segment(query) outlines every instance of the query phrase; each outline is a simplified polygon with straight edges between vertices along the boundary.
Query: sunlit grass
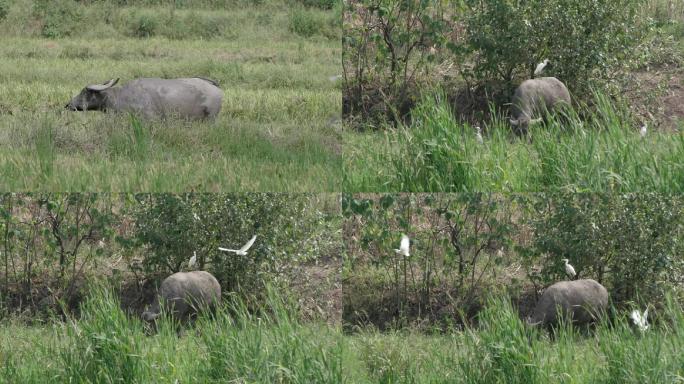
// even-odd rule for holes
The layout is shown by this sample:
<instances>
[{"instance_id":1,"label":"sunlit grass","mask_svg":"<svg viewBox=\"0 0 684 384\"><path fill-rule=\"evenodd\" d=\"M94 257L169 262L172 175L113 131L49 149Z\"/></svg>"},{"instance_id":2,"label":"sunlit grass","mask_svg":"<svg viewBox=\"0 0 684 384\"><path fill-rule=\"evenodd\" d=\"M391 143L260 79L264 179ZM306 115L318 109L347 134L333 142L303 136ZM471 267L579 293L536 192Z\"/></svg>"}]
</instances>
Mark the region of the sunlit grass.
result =
<instances>
[{"instance_id":1,"label":"sunlit grass","mask_svg":"<svg viewBox=\"0 0 684 384\"><path fill-rule=\"evenodd\" d=\"M365 330L348 338L349 347L354 353L354 359L349 362L348 371L352 381L360 383L630 383L678 383L684 378L684 358L681 352L684 342L681 330L684 326L684 315L680 305L672 303L659 314L659 322L649 332L641 334L630 327L624 313L612 322L606 322L589 332L568 326L559 328L553 337L544 330L527 328L506 300L491 300L479 318L479 325L444 334L428 335L409 330L380 333L373 330Z\"/></svg>"},{"instance_id":2,"label":"sunlit grass","mask_svg":"<svg viewBox=\"0 0 684 384\"><path fill-rule=\"evenodd\" d=\"M518 137L513 134L507 121L498 118L482 127L485 132L483 145L476 142L474 126L460 123L454 118L446 101L440 97L426 97L414 112L413 124L377 133L345 133L345 189L349 191L412 191L416 192L471 191L497 191L526 192L560 189L575 191L643 191L678 192L684 190L684 134L651 130L645 138L640 136L638 127L631 124L623 109L608 102L604 97L596 95L598 110L591 116L572 115L563 119L551 119L545 126L535 126L528 137Z\"/></svg>"},{"instance_id":3,"label":"sunlit grass","mask_svg":"<svg viewBox=\"0 0 684 384\"><path fill-rule=\"evenodd\" d=\"M302 37L288 30L292 5L274 0L228 10L213 3L202 4L203 9L195 10L181 7L173 10L180 18L189 13L198 20L220 16L230 18L230 34L210 39L187 38L169 39L162 36L141 39L126 35L127 15L146 13L159 18L172 10L163 6L105 7L104 3L95 2L83 7L86 16L103 17L110 8L116 11L109 24L101 23L70 38L52 39L37 37L36 30L13 24L10 19L32 18L19 4L10 9L10 17L0 23L4 36L0 51L0 161L0 190L61 190L186 191L190 190L335 191L340 189L342 167L339 124L341 89L327 78L340 72L341 48L340 40L320 35ZM120 77L121 84L138 77L187 77L202 76L218 80L225 94L221 113L216 121L190 123L174 120L133 123L129 117L95 112L79 113L63 111L63 106L87 84ZM339 10L306 11L332 21ZM30 10L31 1L22 0L21 4Z\"/></svg>"},{"instance_id":4,"label":"sunlit grass","mask_svg":"<svg viewBox=\"0 0 684 384\"><path fill-rule=\"evenodd\" d=\"M0 383L79 382L125 382L129 383L220 382L281 383L338 383L343 381L341 335L336 328L317 323L303 324L297 320L291 303L272 292L258 315L249 312L241 300L230 300L213 314L209 313L199 317L194 325L183 325L179 334L177 325L169 319L161 319L156 332L146 331L142 320L126 315L120 308L118 302L109 291L97 289L90 294L82 309L81 318L45 326L24 326L17 323L3 323L0 332Z\"/></svg>"}]
</instances>

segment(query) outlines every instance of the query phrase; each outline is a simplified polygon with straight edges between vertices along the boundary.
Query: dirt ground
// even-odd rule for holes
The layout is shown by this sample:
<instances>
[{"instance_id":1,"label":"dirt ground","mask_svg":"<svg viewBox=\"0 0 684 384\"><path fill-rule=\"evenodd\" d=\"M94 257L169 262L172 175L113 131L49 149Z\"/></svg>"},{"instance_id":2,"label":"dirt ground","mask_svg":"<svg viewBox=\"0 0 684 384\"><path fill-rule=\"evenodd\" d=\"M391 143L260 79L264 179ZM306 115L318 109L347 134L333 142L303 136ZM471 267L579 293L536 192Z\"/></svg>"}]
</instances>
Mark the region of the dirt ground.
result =
<instances>
[{"instance_id":1,"label":"dirt ground","mask_svg":"<svg viewBox=\"0 0 684 384\"><path fill-rule=\"evenodd\" d=\"M643 123L648 123L650 127L660 130L674 132L682 131L684 127L684 68L668 68L655 71L643 71L634 73L630 83L634 85L625 90L624 98L632 101L633 110Z\"/></svg>"}]
</instances>

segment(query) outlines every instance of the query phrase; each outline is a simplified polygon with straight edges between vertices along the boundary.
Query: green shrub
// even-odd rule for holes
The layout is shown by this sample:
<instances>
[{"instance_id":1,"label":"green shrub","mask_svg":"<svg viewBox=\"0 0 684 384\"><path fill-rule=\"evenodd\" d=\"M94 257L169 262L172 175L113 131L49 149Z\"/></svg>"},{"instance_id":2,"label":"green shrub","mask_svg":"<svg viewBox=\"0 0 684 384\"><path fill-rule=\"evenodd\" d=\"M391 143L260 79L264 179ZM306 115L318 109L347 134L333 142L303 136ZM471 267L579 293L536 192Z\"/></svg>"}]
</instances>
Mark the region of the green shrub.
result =
<instances>
[{"instance_id":1,"label":"green shrub","mask_svg":"<svg viewBox=\"0 0 684 384\"><path fill-rule=\"evenodd\" d=\"M416 90L426 78L435 56L431 51L440 49L446 41L447 32L452 28L444 14L449 11L452 3L439 0L361 0L357 2L344 2L344 13L355 17L344 17L343 55L342 60L349 80L345 82L343 114L358 115L365 121L381 122L387 120L396 123L404 120L408 115L415 100Z\"/></svg>"},{"instance_id":2,"label":"green shrub","mask_svg":"<svg viewBox=\"0 0 684 384\"><path fill-rule=\"evenodd\" d=\"M44 37L53 38L65 37L70 36L79 30L83 28L84 14L82 6L71 0L35 0L33 6L33 14L42 21L41 35Z\"/></svg>"},{"instance_id":3,"label":"green shrub","mask_svg":"<svg viewBox=\"0 0 684 384\"><path fill-rule=\"evenodd\" d=\"M142 14L133 20L131 27L131 32L133 36L141 38L146 38L154 36L156 34L158 27L158 23L156 19L150 15Z\"/></svg>"},{"instance_id":4,"label":"green shrub","mask_svg":"<svg viewBox=\"0 0 684 384\"><path fill-rule=\"evenodd\" d=\"M6 18L6 17L9 12L10 4L9 5L9 0L0 0L0 21L1 21Z\"/></svg>"},{"instance_id":5,"label":"green shrub","mask_svg":"<svg viewBox=\"0 0 684 384\"><path fill-rule=\"evenodd\" d=\"M616 303L634 300L638 297L653 302L661 302L668 288L677 284L684 271L684 262L681 257L684 247L680 242L684 228L684 206L681 197L648 193L628 195L577 193L550 194L536 203L537 210L533 222L535 234L533 253L540 255L543 268L540 276L545 284L565 277L561 259L568 258L581 278L593 278L605 285Z\"/></svg>"},{"instance_id":6,"label":"green shrub","mask_svg":"<svg viewBox=\"0 0 684 384\"><path fill-rule=\"evenodd\" d=\"M289 30L292 32L304 37L310 37L317 34L323 34L326 24L324 18L317 13L304 9L298 8L291 13L289 19Z\"/></svg>"},{"instance_id":7,"label":"green shrub","mask_svg":"<svg viewBox=\"0 0 684 384\"><path fill-rule=\"evenodd\" d=\"M272 193L256 193L252 194L189 194L183 195L159 194L138 196L139 206L135 209L136 233L127 245L133 250L143 247L147 250L142 265L144 273L165 275L187 268L188 261L196 250L198 267L212 272L226 291L258 294L264 283L276 277L289 262L310 260L325 254L327 245L333 244L325 226L319 214L308 208L309 197ZM250 250L248 256L239 256L218 251L219 246L238 249L253 235L257 235L257 239Z\"/></svg>"},{"instance_id":8,"label":"green shrub","mask_svg":"<svg viewBox=\"0 0 684 384\"><path fill-rule=\"evenodd\" d=\"M475 65L469 75L479 82L502 80L510 87L515 78L531 78L535 65L547 57L554 66L546 72L561 79L577 94L579 89L586 91L592 80L603 82L608 79L613 71L623 65L631 49L641 39L640 26L637 20L637 9L643 0L598 0L589 2L582 0L537 0L521 2L508 0L466 0L464 13L467 30L466 42L462 44L451 43L452 50L458 55L476 55Z\"/></svg>"}]
</instances>

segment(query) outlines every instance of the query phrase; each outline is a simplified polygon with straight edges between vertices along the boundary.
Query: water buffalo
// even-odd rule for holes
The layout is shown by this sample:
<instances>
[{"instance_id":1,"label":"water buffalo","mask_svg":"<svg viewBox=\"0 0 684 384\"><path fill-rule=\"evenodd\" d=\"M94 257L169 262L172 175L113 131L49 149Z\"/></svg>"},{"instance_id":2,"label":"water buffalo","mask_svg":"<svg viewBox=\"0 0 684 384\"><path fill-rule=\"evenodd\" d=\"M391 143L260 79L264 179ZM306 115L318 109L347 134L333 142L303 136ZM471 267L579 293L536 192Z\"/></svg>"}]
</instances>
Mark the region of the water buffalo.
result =
<instances>
[{"instance_id":1,"label":"water buffalo","mask_svg":"<svg viewBox=\"0 0 684 384\"><path fill-rule=\"evenodd\" d=\"M511 106L512 117L510 122L516 129L520 133L526 133L529 125L537 123L542 120L541 116L547 111L551 111L563 105L570 105L570 95L566 86L560 81L554 77L540 77L542 78L529 79L520 84L515 91L512 101Z\"/></svg>"},{"instance_id":2,"label":"water buffalo","mask_svg":"<svg viewBox=\"0 0 684 384\"><path fill-rule=\"evenodd\" d=\"M215 81L197 77L195 78L163 79L157 78L142 78L131 81L120 87L113 87L120 79L112 79L102 84L88 85L65 106L68 110L96 110L134 113L146 118L173 116L189 119L213 118L220 112L223 96L223 92Z\"/></svg>"},{"instance_id":3,"label":"water buffalo","mask_svg":"<svg viewBox=\"0 0 684 384\"><path fill-rule=\"evenodd\" d=\"M219 283L213 275L205 271L193 271L189 272L180 272L173 274L165 279L160 286L159 292L154 301L150 310L143 312L142 318L147 321L155 320L161 314L160 300L163 300L167 312L177 319L182 320L192 313L204 309L217 305L221 299L221 289Z\"/></svg>"},{"instance_id":4,"label":"water buffalo","mask_svg":"<svg viewBox=\"0 0 684 384\"><path fill-rule=\"evenodd\" d=\"M592 322L606 311L608 304L608 292L601 284L591 279L564 281L553 284L545 290L527 322L532 325L542 324L547 326L557 324L559 320L558 315L577 324L585 325Z\"/></svg>"}]
</instances>

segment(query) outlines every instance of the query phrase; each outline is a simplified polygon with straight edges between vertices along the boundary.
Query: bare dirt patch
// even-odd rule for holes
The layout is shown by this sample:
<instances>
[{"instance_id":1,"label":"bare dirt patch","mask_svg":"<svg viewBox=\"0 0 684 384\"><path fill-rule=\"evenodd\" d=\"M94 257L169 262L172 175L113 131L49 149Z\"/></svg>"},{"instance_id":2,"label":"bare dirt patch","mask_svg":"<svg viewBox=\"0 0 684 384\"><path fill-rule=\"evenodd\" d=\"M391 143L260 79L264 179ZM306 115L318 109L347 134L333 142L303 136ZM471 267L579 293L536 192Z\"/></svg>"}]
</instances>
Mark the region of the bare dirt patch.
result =
<instances>
[{"instance_id":1,"label":"bare dirt patch","mask_svg":"<svg viewBox=\"0 0 684 384\"><path fill-rule=\"evenodd\" d=\"M297 297L301 315L304 320L310 320L321 319L332 325L340 325L342 317L342 293L341 270L342 266L341 259L328 259L315 264L299 266L294 268L291 274L292 288Z\"/></svg>"},{"instance_id":2,"label":"bare dirt patch","mask_svg":"<svg viewBox=\"0 0 684 384\"><path fill-rule=\"evenodd\" d=\"M644 71L634 73L631 82L632 86L625 90L625 98L631 101L631 106L635 113L644 123L648 122L651 127L661 130L674 132L682 129L682 125L684 121L684 68L673 68L656 71Z\"/></svg>"}]
</instances>

